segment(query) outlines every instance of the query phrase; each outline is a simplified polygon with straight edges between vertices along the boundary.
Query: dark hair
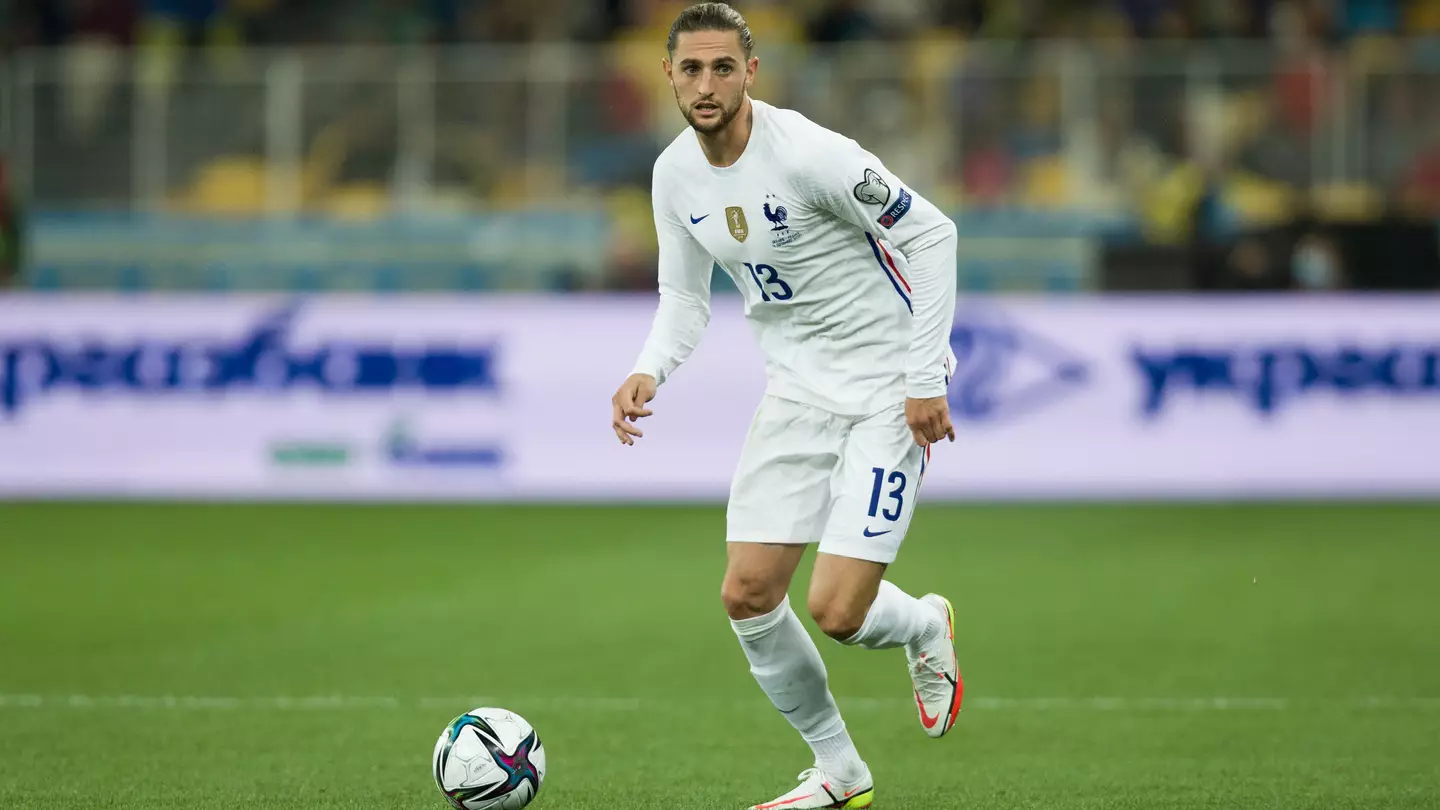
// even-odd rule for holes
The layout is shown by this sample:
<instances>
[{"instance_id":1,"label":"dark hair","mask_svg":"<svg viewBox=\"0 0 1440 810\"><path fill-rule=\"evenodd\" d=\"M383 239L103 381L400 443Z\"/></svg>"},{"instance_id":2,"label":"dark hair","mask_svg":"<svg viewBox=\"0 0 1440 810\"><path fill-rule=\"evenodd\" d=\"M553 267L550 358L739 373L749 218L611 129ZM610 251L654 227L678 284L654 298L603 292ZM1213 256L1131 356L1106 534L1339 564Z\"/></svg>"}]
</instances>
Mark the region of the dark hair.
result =
<instances>
[{"instance_id":1,"label":"dark hair","mask_svg":"<svg viewBox=\"0 0 1440 810\"><path fill-rule=\"evenodd\" d=\"M689 7L682 11L671 26L667 41L667 50L672 56L676 48L679 34L688 32L711 31L732 31L738 34L740 42L747 58L751 55L753 48L752 36L747 23L742 15L728 4L720 2L704 2Z\"/></svg>"}]
</instances>

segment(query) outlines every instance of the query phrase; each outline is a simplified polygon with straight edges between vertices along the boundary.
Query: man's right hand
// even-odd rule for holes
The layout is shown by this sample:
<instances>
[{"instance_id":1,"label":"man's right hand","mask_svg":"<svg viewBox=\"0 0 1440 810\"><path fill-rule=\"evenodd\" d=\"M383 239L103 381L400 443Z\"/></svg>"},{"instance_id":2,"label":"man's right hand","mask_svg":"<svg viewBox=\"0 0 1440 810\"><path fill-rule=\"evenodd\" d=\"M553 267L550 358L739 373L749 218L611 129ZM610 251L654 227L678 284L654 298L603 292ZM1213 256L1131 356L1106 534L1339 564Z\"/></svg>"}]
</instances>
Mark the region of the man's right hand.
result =
<instances>
[{"instance_id":1,"label":"man's right hand","mask_svg":"<svg viewBox=\"0 0 1440 810\"><path fill-rule=\"evenodd\" d=\"M631 424L640 418L651 415L652 411L643 407L655 397L657 386L655 378L650 375L637 373L629 376L620 387L612 398L612 425L617 436L623 444L634 445L634 439L643 436L643 432Z\"/></svg>"}]
</instances>

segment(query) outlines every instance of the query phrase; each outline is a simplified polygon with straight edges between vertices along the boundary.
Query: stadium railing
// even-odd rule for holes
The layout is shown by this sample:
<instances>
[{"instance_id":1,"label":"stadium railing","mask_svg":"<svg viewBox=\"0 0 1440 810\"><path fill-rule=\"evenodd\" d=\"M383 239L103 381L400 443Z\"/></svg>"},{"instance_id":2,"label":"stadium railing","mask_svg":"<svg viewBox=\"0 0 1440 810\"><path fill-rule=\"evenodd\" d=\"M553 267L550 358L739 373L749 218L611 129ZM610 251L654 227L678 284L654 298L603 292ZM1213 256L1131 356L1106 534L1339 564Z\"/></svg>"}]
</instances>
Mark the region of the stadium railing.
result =
<instances>
[{"instance_id":1,"label":"stadium railing","mask_svg":"<svg viewBox=\"0 0 1440 810\"><path fill-rule=\"evenodd\" d=\"M613 285L616 266L639 263L654 250L648 199L650 162L682 126L659 68L659 47L560 45L525 48L251 50L168 65L136 53L86 46L15 54L0 76L0 150L10 157L12 192L28 213L27 285L34 287L257 289L416 289L593 288ZM1398 204L1429 215L1440 190L1440 110L1426 102L1440 91L1440 61L1421 43L1290 53L1265 43L1142 45L968 43L934 40L900 45L861 44L835 48L788 46L765 50L756 96L800 111L856 138L954 215L967 242L961 272L968 288L1084 289L1092 284L1097 240L1181 241L1200 201L1211 201L1211 226L1220 229L1284 221L1303 212L1362 219Z\"/></svg>"}]
</instances>

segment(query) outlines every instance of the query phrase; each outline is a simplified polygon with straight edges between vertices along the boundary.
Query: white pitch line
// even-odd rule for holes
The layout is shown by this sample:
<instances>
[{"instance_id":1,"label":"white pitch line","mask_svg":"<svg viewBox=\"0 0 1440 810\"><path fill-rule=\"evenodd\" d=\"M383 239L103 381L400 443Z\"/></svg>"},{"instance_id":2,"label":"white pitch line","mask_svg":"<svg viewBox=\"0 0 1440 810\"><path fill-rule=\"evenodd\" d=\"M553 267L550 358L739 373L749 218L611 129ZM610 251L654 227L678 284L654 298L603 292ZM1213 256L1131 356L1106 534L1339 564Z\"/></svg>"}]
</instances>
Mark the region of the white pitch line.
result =
<instances>
[{"instance_id":1,"label":"white pitch line","mask_svg":"<svg viewBox=\"0 0 1440 810\"><path fill-rule=\"evenodd\" d=\"M0 694L0 709L120 709L154 711L235 711L435 710L457 712L480 706L503 706L520 710L559 710L631 712L685 708L751 709L766 707L764 699L682 699L623 697L531 697L473 696L404 698L389 696L282 696L70 695ZM1037 697L1027 698L975 696L964 701L966 710L1039 712L1048 711L1138 712L1147 711L1186 712L1319 710L1326 709L1373 710L1440 710L1440 698L1368 696L1342 698L1212 697ZM910 700L897 698L837 697L842 711L888 711L914 705Z\"/></svg>"}]
</instances>

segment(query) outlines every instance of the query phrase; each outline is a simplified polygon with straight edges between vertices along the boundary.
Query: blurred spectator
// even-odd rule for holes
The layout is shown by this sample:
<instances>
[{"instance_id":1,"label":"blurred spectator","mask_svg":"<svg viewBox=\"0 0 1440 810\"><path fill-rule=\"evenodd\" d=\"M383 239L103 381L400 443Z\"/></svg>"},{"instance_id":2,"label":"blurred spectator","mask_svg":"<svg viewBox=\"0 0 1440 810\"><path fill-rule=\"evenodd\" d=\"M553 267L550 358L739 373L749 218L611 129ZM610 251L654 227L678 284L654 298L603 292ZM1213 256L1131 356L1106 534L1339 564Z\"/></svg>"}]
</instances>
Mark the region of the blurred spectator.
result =
<instances>
[{"instance_id":1,"label":"blurred spectator","mask_svg":"<svg viewBox=\"0 0 1440 810\"><path fill-rule=\"evenodd\" d=\"M637 25L640 21L632 11L632 4L626 0L596 0L591 5L591 12L577 27L576 33L578 38L588 42L601 42L613 39L628 26Z\"/></svg>"},{"instance_id":2,"label":"blurred spectator","mask_svg":"<svg viewBox=\"0 0 1440 810\"><path fill-rule=\"evenodd\" d=\"M647 187L652 166L662 147L655 139L649 120L649 93L623 65L619 55L613 55L607 70L599 71L595 80L580 87L571 96L567 132L583 133L568 150L573 181L603 189L624 185Z\"/></svg>"},{"instance_id":3,"label":"blurred spectator","mask_svg":"<svg viewBox=\"0 0 1440 810\"><path fill-rule=\"evenodd\" d=\"M1265 241L1257 237L1246 237L1241 239L1229 250L1225 262L1221 288L1242 291L1277 291L1286 289L1290 286L1287 276L1276 262L1272 251Z\"/></svg>"},{"instance_id":4,"label":"blurred spectator","mask_svg":"<svg viewBox=\"0 0 1440 810\"><path fill-rule=\"evenodd\" d=\"M342 17L347 40L369 44L401 45L438 44L456 41L459 34L459 8L457 0L352 0Z\"/></svg>"},{"instance_id":5,"label":"blurred spectator","mask_svg":"<svg viewBox=\"0 0 1440 810\"><path fill-rule=\"evenodd\" d=\"M22 15L17 2L0 2L0 59L16 49L29 38L26 29L25 19Z\"/></svg>"},{"instance_id":6,"label":"blurred spectator","mask_svg":"<svg viewBox=\"0 0 1440 810\"><path fill-rule=\"evenodd\" d=\"M1047 78L1041 78L1029 82L1022 90L1018 99L1013 100L1019 108L1017 119L1009 122L1009 152L1017 161L1026 161L1055 154L1061 147L1059 124L1059 89L1055 80Z\"/></svg>"},{"instance_id":7,"label":"blurred spectator","mask_svg":"<svg viewBox=\"0 0 1440 810\"><path fill-rule=\"evenodd\" d=\"M655 268L657 243L653 224L651 204L648 192L637 188L629 191L616 191L608 196L607 205L610 221L610 239L606 249L606 265L605 288L613 290L655 290L657 282Z\"/></svg>"},{"instance_id":8,"label":"blurred spectator","mask_svg":"<svg viewBox=\"0 0 1440 810\"><path fill-rule=\"evenodd\" d=\"M1196 4L1199 10L1196 21L1198 32L1203 37L1222 40L1231 40L1264 36L1272 10L1273 0L1201 0Z\"/></svg>"},{"instance_id":9,"label":"blurred spectator","mask_svg":"<svg viewBox=\"0 0 1440 810\"><path fill-rule=\"evenodd\" d=\"M1440 216L1440 132L1432 131L1428 136L1428 142L1409 167L1400 184L1398 195L1402 207L1413 215Z\"/></svg>"},{"instance_id":10,"label":"blurred spectator","mask_svg":"<svg viewBox=\"0 0 1440 810\"><path fill-rule=\"evenodd\" d=\"M868 0L867 15L879 31L879 36L889 38L901 38L918 33L930 27L934 20L934 3L929 0Z\"/></svg>"},{"instance_id":11,"label":"blurred spectator","mask_svg":"<svg viewBox=\"0 0 1440 810\"><path fill-rule=\"evenodd\" d=\"M938 4L935 21L937 25L952 28L966 35L975 35L984 26L988 4L985 0L952 0Z\"/></svg>"},{"instance_id":12,"label":"blurred spectator","mask_svg":"<svg viewBox=\"0 0 1440 810\"><path fill-rule=\"evenodd\" d=\"M1396 0L1333 0L1331 14L1338 17L1338 26L1345 35L1350 36L1369 34L1392 34L1398 31L1400 22L1400 3Z\"/></svg>"},{"instance_id":13,"label":"blurred spectator","mask_svg":"<svg viewBox=\"0 0 1440 810\"><path fill-rule=\"evenodd\" d=\"M1440 0L1412 0L1405 5L1404 28L1406 34L1421 36L1434 36L1440 33Z\"/></svg>"},{"instance_id":14,"label":"blurred spectator","mask_svg":"<svg viewBox=\"0 0 1440 810\"><path fill-rule=\"evenodd\" d=\"M979 206L996 205L1004 202L1014 182L1015 169L1013 159L1005 148L1003 135L998 126L992 125L977 133L973 145L967 149L961 163L961 181L966 201Z\"/></svg>"},{"instance_id":15,"label":"blurred spectator","mask_svg":"<svg viewBox=\"0 0 1440 810\"><path fill-rule=\"evenodd\" d=\"M1047 0L1010 0L1006 2L991 2L983 15L984 21L980 32L981 36L1005 39L1028 39L1039 34L1044 20L1055 18L1047 14ZM1063 9L1054 9L1057 18L1063 14Z\"/></svg>"},{"instance_id":16,"label":"blurred spectator","mask_svg":"<svg viewBox=\"0 0 1440 810\"><path fill-rule=\"evenodd\" d=\"M1179 40L1193 38L1196 29L1192 18L1183 8L1172 6L1161 10L1157 15L1153 23L1153 36L1159 39L1170 40Z\"/></svg>"},{"instance_id":17,"label":"blurred spectator","mask_svg":"<svg viewBox=\"0 0 1440 810\"><path fill-rule=\"evenodd\" d=\"M1275 91L1281 122L1293 133L1310 132L1325 107L1328 78L1324 57L1312 28L1312 22L1299 2L1284 2L1276 7L1271 22L1276 43L1282 62L1276 74Z\"/></svg>"},{"instance_id":18,"label":"blurred spectator","mask_svg":"<svg viewBox=\"0 0 1440 810\"><path fill-rule=\"evenodd\" d=\"M169 90L183 75L193 49L207 47L207 54L216 64L235 63L226 52L241 44L242 31L237 18L230 13L230 0L145 0L139 38L142 52L143 84L148 92L157 93Z\"/></svg>"},{"instance_id":19,"label":"blurred spectator","mask_svg":"<svg viewBox=\"0 0 1440 810\"><path fill-rule=\"evenodd\" d=\"M388 187L394 179L399 154L397 113L391 99L371 97L347 107L341 117L323 126L310 145L310 171L316 186L323 188L334 186L361 186Z\"/></svg>"},{"instance_id":20,"label":"blurred spectator","mask_svg":"<svg viewBox=\"0 0 1440 810\"><path fill-rule=\"evenodd\" d=\"M86 41L99 41L114 45L127 47L133 44L139 13L139 0L72 0L69 4L71 11L71 40Z\"/></svg>"},{"instance_id":21,"label":"blurred spectator","mask_svg":"<svg viewBox=\"0 0 1440 810\"><path fill-rule=\"evenodd\" d=\"M116 97L116 91L123 74L124 50L133 44L139 12L139 0L69 0L62 12L69 40L62 64L66 86L65 115L68 135L73 139L86 140L103 124L107 107Z\"/></svg>"},{"instance_id":22,"label":"blurred spectator","mask_svg":"<svg viewBox=\"0 0 1440 810\"><path fill-rule=\"evenodd\" d=\"M211 30L211 25L221 20L228 0L145 0L145 14L147 25L156 32L155 36L191 44L202 41Z\"/></svg>"},{"instance_id":23,"label":"blurred spectator","mask_svg":"<svg viewBox=\"0 0 1440 810\"><path fill-rule=\"evenodd\" d=\"M19 0L14 9L15 14L20 18L28 36L19 44L51 47L64 44L69 40L70 28L67 10L63 4L49 0Z\"/></svg>"},{"instance_id":24,"label":"blurred spectator","mask_svg":"<svg viewBox=\"0 0 1440 810\"><path fill-rule=\"evenodd\" d=\"M859 0L836 0L826 4L820 13L813 18L808 27L808 36L814 43L834 43L872 39L879 35L880 29L869 13L862 7Z\"/></svg>"},{"instance_id":25,"label":"blurred spectator","mask_svg":"<svg viewBox=\"0 0 1440 810\"><path fill-rule=\"evenodd\" d=\"M1312 231L1304 235L1296 244L1291 259L1291 273L1294 288L1311 291L1326 291L1343 289L1348 285L1340 251L1333 240L1321 233Z\"/></svg>"},{"instance_id":26,"label":"blurred spectator","mask_svg":"<svg viewBox=\"0 0 1440 810\"><path fill-rule=\"evenodd\" d=\"M1156 33L1162 18L1175 11L1176 0L1115 0L1115 5L1122 10L1133 34L1139 37L1149 37Z\"/></svg>"},{"instance_id":27,"label":"blurred spectator","mask_svg":"<svg viewBox=\"0 0 1440 810\"><path fill-rule=\"evenodd\" d=\"M22 250L23 246L21 216L18 202L14 199L9 184L4 157L0 155L0 288L12 285L18 277L22 266Z\"/></svg>"},{"instance_id":28,"label":"blurred spectator","mask_svg":"<svg viewBox=\"0 0 1440 810\"><path fill-rule=\"evenodd\" d=\"M519 3L510 2L469 3L461 17L462 35L467 41L484 42L522 42L535 39L538 23L536 16Z\"/></svg>"},{"instance_id":29,"label":"blurred spectator","mask_svg":"<svg viewBox=\"0 0 1440 810\"><path fill-rule=\"evenodd\" d=\"M1368 130L1370 175L1387 194L1399 191L1406 182L1416 157L1426 145L1429 138L1421 112L1416 85L1407 77L1396 77L1379 85L1378 111L1374 121L1362 123Z\"/></svg>"}]
</instances>

